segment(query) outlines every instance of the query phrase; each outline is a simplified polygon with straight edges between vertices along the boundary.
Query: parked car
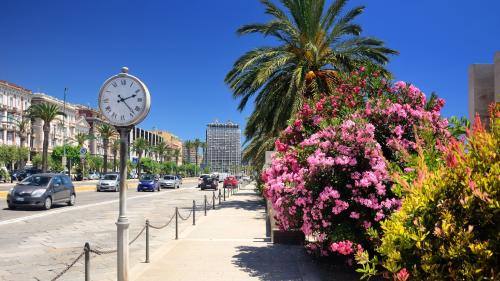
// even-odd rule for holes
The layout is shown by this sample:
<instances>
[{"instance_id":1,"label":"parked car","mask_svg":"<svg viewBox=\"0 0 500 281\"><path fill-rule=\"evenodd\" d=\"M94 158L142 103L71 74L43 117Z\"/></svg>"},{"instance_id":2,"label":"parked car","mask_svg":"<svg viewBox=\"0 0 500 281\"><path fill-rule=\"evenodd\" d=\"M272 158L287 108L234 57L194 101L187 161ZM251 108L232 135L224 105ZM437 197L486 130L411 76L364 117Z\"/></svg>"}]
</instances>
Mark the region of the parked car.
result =
<instances>
[{"instance_id":1,"label":"parked car","mask_svg":"<svg viewBox=\"0 0 500 281\"><path fill-rule=\"evenodd\" d=\"M214 177L212 177L208 175L207 175L202 178L202 181L200 185L200 189L202 190L209 189L213 189L217 190L218 188L218 180Z\"/></svg>"},{"instance_id":2,"label":"parked car","mask_svg":"<svg viewBox=\"0 0 500 281\"><path fill-rule=\"evenodd\" d=\"M98 172L94 172L90 173L88 177L89 177L90 180L96 180L100 179L101 176L100 175Z\"/></svg>"},{"instance_id":3,"label":"parked car","mask_svg":"<svg viewBox=\"0 0 500 281\"><path fill-rule=\"evenodd\" d=\"M147 174L142 176L139 182L137 189L138 193L140 191L160 191L160 187L158 179L154 176L156 175Z\"/></svg>"},{"instance_id":4,"label":"parked car","mask_svg":"<svg viewBox=\"0 0 500 281\"><path fill-rule=\"evenodd\" d=\"M203 178L206 176L211 176L207 174L202 174L199 176L198 183L198 188L200 188L203 181Z\"/></svg>"},{"instance_id":5,"label":"parked car","mask_svg":"<svg viewBox=\"0 0 500 281\"><path fill-rule=\"evenodd\" d=\"M159 186L162 188L179 188L180 186L180 182L177 176L171 175L164 175L159 181Z\"/></svg>"},{"instance_id":6,"label":"parked car","mask_svg":"<svg viewBox=\"0 0 500 281\"><path fill-rule=\"evenodd\" d=\"M9 190L7 197L7 205L9 209L15 209L16 207L33 206L41 207L47 210L51 208L54 204L61 203L65 203L71 206L75 204L76 199L76 195L73 183L68 176L61 174L46 173L44 174L35 174L28 177Z\"/></svg>"},{"instance_id":7,"label":"parked car","mask_svg":"<svg viewBox=\"0 0 500 281\"><path fill-rule=\"evenodd\" d=\"M118 173L109 173L104 175L103 175L98 182L96 186L96 188L98 192L103 191L113 191L117 192L120 190L120 186L119 181L120 181L120 177Z\"/></svg>"},{"instance_id":8,"label":"parked car","mask_svg":"<svg viewBox=\"0 0 500 281\"><path fill-rule=\"evenodd\" d=\"M223 186L225 188L234 188L238 186L238 182L236 178L233 176L228 176L224 179Z\"/></svg>"},{"instance_id":9,"label":"parked car","mask_svg":"<svg viewBox=\"0 0 500 281\"><path fill-rule=\"evenodd\" d=\"M39 169L36 169L32 168L30 169L20 170L15 173L16 174L15 177L16 180L21 181L32 175L37 174L43 172Z\"/></svg>"}]
</instances>

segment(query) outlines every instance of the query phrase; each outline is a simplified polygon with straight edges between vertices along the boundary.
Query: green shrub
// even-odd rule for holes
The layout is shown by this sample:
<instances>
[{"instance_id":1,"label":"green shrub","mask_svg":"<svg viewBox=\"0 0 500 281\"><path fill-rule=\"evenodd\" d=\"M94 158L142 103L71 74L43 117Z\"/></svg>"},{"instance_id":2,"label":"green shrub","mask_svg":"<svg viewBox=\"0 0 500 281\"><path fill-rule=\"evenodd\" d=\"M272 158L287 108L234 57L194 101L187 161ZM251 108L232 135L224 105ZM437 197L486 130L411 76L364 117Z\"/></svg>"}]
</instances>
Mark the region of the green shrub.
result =
<instances>
[{"instance_id":1,"label":"green shrub","mask_svg":"<svg viewBox=\"0 0 500 281\"><path fill-rule=\"evenodd\" d=\"M420 178L409 184L400 178L398 183L407 188L407 195L400 210L382 223L383 236L377 249L381 264L395 280L500 280L500 133L499 105L493 113L491 132L484 131L477 117L476 124L465 143L452 141L445 153L445 163L434 171L430 169L421 160ZM358 263L364 265L365 271L369 263L367 253L361 251L357 256Z\"/></svg>"}]
</instances>

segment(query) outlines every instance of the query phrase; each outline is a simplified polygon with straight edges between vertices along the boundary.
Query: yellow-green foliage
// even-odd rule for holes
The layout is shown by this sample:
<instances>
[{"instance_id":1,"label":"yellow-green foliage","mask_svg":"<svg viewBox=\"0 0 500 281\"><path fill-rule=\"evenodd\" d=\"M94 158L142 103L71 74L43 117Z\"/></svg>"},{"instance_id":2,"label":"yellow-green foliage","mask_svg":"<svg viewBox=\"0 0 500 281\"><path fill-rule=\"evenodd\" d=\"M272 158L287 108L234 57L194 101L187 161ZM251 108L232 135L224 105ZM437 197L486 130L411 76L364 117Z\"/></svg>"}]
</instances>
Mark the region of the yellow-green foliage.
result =
<instances>
[{"instance_id":1,"label":"yellow-green foliage","mask_svg":"<svg viewBox=\"0 0 500 281\"><path fill-rule=\"evenodd\" d=\"M446 164L434 171L421 167L425 173L422 180L410 184L404 183L409 189L400 211L393 214L391 218L382 223L383 237L378 248L382 265L394 276L404 268L410 273L409 280L500 280L500 140L498 106L493 115L491 132L487 132L479 126L475 127L464 144L452 141L445 154Z\"/></svg>"}]
</instances>

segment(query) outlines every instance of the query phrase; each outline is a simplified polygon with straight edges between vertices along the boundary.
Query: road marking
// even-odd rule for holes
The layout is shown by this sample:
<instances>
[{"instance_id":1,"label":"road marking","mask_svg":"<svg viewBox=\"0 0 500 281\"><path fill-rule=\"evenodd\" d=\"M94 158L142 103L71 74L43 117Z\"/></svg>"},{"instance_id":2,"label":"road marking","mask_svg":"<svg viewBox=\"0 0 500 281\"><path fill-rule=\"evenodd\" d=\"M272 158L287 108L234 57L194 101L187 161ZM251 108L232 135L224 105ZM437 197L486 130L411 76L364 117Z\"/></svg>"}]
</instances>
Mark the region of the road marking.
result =
<instances>
[{"instance_id":1,"label":"road marking","mask_svg":"<svg viewBox=\"0 0 500 281\"><path fill-rule=\"evenodd\" d=\"M51 210L38 214L17 218L7 220L3 221L0 221L0 226L21 222L26 222L26 221L51 215L56 214L77 210L98 206L119 202L119 199L110 200L96 203L79 206L67 207L68 208L55 209ZM127 201L138 198L145 198L155 196L159 196L163 194L185 190L189 188L195 188L193 187L186 187L186 188L170 190L157 193L156 192L151 194L131 197L127 198Z\"/></svg>"}]
</instances>

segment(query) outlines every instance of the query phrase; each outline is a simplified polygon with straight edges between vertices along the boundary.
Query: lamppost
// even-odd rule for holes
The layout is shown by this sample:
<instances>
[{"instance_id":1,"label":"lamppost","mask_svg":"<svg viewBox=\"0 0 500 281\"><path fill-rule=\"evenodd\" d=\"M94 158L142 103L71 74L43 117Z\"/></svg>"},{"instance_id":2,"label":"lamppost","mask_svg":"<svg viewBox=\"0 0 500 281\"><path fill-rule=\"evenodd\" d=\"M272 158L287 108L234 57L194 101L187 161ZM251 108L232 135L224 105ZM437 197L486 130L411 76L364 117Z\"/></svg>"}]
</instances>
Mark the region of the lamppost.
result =
<instances>
[{"instance_id":1,"label":"lamppost","mask_svg":"<svg viewBox=\"0 0 500 281\"><path fill-rule=\"evenodd\" d=\"M120 185L119 208L119 215L116 223L117 227L117 281L128 281L129 257L129 250L128 246L129 234L128 230L129 222L126 214L127 186L126 187L128 151L129 149L128 139L131 129L143 120L148 115L150 108L150 94L145 84L137 78L128 74L128 67L123 67L120 73L111 77L105 81L100 90L98 101L100 111L109 123L115 126L120 135Z\"/></svg>"},{"instance_id":2,"label":"lamppost","mask_svg":"<svg viewBox=\"0 0 500 281\"><path fill-rule=\"evenodd\" d=\"M66 146L66 102L66 98L67 88L65 87L64 89L63 106L63 150L62 165L64 169L64 171L66 171L67 165ZM70 169L68 169L68 173L70 177L71 176Z\"/></svg>"}]
</instances>

